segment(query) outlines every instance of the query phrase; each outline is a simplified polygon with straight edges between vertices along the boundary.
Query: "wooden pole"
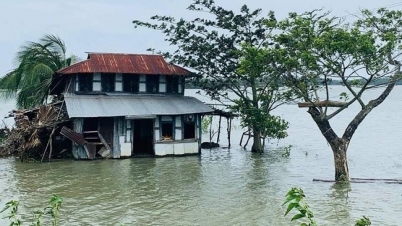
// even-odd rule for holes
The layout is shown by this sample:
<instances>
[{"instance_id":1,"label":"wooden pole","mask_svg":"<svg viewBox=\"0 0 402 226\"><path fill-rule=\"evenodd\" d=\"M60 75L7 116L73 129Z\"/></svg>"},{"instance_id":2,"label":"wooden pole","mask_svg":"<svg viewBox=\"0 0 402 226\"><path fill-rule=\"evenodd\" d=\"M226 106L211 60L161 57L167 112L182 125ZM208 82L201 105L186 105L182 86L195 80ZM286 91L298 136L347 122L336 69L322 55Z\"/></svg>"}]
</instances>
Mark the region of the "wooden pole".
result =
<instances>
[{"instance_id":1,"label":"wooden pole","mask_svg":"<svg viewBox=\"0 0 402 226\"><path fill-rule=\"evenodd\" d=\"M232 147L231 146L231 130L232 118L228 117L230 118L227 118L227 125L228 141L228 148Z\"/></svg>"},{"instance_id":2,"label":"wooden pole","mask_svg":"<svg viewBox=\"0 0 402 226\"><path fill-rule=\"evenodd\" d=\"M49 142L48 142L50 145L50 149L48 159L49 163L50 162L53 148L51 147L53 147L52 142L52 138L54 133L56 129L56 127L53 127L53 129L50 135Z\"/></svg>"},{"instance_id":3,"label":"wooden pole","mask_svg":"<svg viewBox=\"0 0 402 226\"><path fill-rule=\"evenodd\" d=\"M217 142L215 142L219 144L220 139L221 127L221 120L222 116L219 116L218 132L217 138Z\"/></svg>"},{"instance_id":4,"label":"wooden pole","mask_svg":"<svg viewBox=\"0 0 402 226\"><path fill-rule=\"evenodd\" d=\"M48 159L49 163L51 161L52 149L52 135L49 139L50 147Z\"/></svg>"},{"instance_id":5,"label":"wooden pole","mask_svg":"<svg viewBox=\"0 0 402 226\"><path fill-rule=\"evenodd\" d=\"M242 137L241 135L241 139L239 144L241 147L243 139L246 132L243 132Z\"/></svg>"},{"instance_id":6,"label":"wooden pole","mask_svg":"<svg viewBox=\"0 0 402 226\"><path fill-rule=\"evenodd\" d=\"M249 136L244 146L245 149L246 147L247 146L250 139L252 137L251 130L248 131L248 136Z\"/></svg>"},{"instance_id":7,"label":"wooden pole","mask_svg":"<svg viewBox=\"0 0 402 226\"><path fill-rule=\"evenodd\" d=\"M41 162L43 162L44 157L47 151L49 145L50 139L49 139L44 152L41 159Z\"/></svg>"},{"instance_id":8,"label":"wooden pole","mask_svg":"<svg viewBox=\"0 0 402 226\"><path fill-rule=\"evenodd\" d=\"M209 139L210 137L209 142L211 143L212 141L212 128L213 116L211 116L211 121L209 131ZM211 148L211 144L210 145Z\"/></svg>"}]
</instances>

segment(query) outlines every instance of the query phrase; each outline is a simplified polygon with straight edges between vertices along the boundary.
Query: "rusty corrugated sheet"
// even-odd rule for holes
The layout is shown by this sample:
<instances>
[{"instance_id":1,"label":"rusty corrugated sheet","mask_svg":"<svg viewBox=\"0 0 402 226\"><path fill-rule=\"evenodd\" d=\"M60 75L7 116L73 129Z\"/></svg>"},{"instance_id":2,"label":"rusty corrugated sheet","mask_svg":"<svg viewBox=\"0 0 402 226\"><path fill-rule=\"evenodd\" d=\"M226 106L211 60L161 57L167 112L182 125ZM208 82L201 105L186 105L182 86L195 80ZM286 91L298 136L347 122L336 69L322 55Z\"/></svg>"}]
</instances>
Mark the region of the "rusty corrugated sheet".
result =
<instances>
[{"instance_id":1,"label":"rusty corrugated sheet","mask_svg":"<svg viewBox=\"0 0 402 226\"><path fill-rule=\"evenodd\" d=\"M153 75L151 74L172 75L187 75L191 72L181 67L167 63L161 55L132 54L101 53L88 53L88 59L58 71L57 74L62 75L66 74L87 73L101 72L102 73L121 73L144 74Z\"/></svg>"},{"instance_id":2,"label":"rusty corrugated sheet","mask_svg":"<svg viewBox=\"0 0 402 226\"><path fill-rule=\"evenodd\" d=\"M69 118L94 117L109 117L124 116L132 118L148 118L153 115L178 115L202 113L206 113L214 111L210 107L193 97L184 96L141 95L114 95L110 96L100 95L85 95L65 94L65 101Z\"/></svg>"},{"instance_id":3,"label":"rusty corrugated sheet","mask_svg":"<svg viewBox=\"0 0 402 226\"><path fill-rule=\"evenodd\" d=\"M68 127L63 127L61 130L60 134L61 134L78 144L82 146L86 145L87 143L87 142L83 136L82 134L77 133L72 130L67 128Z\"/></svg>"}]
</instances>

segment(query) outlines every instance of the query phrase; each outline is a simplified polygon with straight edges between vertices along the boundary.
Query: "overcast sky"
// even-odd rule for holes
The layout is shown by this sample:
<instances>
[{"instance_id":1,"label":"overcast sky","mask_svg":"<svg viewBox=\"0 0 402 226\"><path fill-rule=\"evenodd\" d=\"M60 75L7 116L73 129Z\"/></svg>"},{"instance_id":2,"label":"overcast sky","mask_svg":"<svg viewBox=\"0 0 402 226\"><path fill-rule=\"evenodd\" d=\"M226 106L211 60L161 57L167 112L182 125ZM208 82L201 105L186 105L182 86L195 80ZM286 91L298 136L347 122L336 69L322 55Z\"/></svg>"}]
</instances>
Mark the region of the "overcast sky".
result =
<instances>
[{"instance_id":1,"label":"overcast sky","mask_svg":"<svg viewBox=\"0 0 402 226\"><path fill-rule=\"evenodd\" d=\"M74 54L86 60L86 52L109 52L132 53L145 53L146 48L165 49L169 47L163 40L163 36L157 32L145 29L134 29L132 21L136 19L146 20L153 15L169 15L177 17L189 17L192 12L185 9L193 0L0 0L0 77L15 67L14 57L20 46L26 41L38 41L44 34L52 34L57 35L65 41L69 54ZM344 16L357 12L362 8L373 9L381 7L386 7L394 9L402 9L402 1L390 0L295 0L250 0L246 1L230 0L215 0L217 4L237 11L245 2L251 9L262 8L265 14L272 9L280 20L290 12L302 12L318 8L330 10L337 16Z\"/></svg>"}]
</instances>

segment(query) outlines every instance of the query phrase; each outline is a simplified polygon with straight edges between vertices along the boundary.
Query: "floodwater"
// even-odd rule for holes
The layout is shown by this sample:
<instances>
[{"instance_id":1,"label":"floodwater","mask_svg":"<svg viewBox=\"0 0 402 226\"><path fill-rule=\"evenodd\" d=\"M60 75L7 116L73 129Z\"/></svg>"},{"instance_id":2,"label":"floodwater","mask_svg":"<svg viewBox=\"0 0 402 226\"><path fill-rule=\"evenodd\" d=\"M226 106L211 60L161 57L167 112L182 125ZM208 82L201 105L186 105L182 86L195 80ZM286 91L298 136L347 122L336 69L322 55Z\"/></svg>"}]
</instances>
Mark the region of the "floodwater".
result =
<instances>
[{"instance_id":1,"label":"floodwater","mask_svg":"<svg viewBox=\"0 0 402 226\"><path fill-rule=\"evenodd\" d=\"M400 208L402 204L402 185L379 183L354 183L348 186L321 182L312 182L313 178L324 179L332 179L334 174L332 152L305 109L300 109L295 105L286 105L274 112L282 116L290 122L289 137L279 142L273 140L269 141L264 154L253 154L238 145L242 131L237 120L234 121L231 149L202 150L201 156L154 158L144 158L117 160L78 161L66 160L49 163L21 163L13 159L0 159L0 206L11 199L21 200L20 212L29 217L30 212L44 206L52 194L58 194L64 198L61 214L62 225L117 225L122 222L128 225L298 225L290 221L291 216L284 217L285 208L282 204L286 193L291 187L301 187L305 192L307 201L315 215L319 225L351 225L363 215L368 216L374 225L400 225ZM402 87L398 86L384 103L374 110L359 127L350 145L348 156L351 177L366 178L385 178L402 179L402 130L400 114L402 110ZM331 123L339 134L358 109L358 105L348 109ZM283 148L292 144L290 158L282 157ZM186 95L194 95L206 102L206 98L195 94L195 90L187 90ZM221 146L227 146L226 133L221 133ZM377 96L379 91L371 91L366 98L371 98ZM7 110L0 104L0 114L4 115ZM0 225L5 225L7 220L1 219ZM340 87L332 87L337 93Z\"/></svg>"}]
</instances>

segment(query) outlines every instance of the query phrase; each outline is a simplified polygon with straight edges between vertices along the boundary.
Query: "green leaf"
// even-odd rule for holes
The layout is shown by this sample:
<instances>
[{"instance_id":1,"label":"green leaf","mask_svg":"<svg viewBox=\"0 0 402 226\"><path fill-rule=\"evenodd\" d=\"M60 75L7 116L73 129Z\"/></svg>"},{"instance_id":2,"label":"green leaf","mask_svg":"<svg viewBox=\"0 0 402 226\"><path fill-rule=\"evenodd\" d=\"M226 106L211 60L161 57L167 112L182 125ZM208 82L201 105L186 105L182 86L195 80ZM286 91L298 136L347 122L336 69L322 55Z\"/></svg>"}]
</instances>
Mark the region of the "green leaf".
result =
<instances>
[{"instance_id":1,"label":"green leaf","mask_svg":"<svg viewBox=\"0 0 402 226\"><path fill-rule=\"evenodd\" d=\"M299 205L298 203L290 203L288 206L286 211L284 215L285 216L293 209Z\"/></svg>"},{"instance_id":2,"label":"green leaf","mask_svg":"<svg viewBox=\"0 0 402 226\"><path fill-rule=\"evenodd\" d=\"M305 215L303 214L297 214L290 220L292 221L305 217Z\"/></svg>"}]
</instances>

